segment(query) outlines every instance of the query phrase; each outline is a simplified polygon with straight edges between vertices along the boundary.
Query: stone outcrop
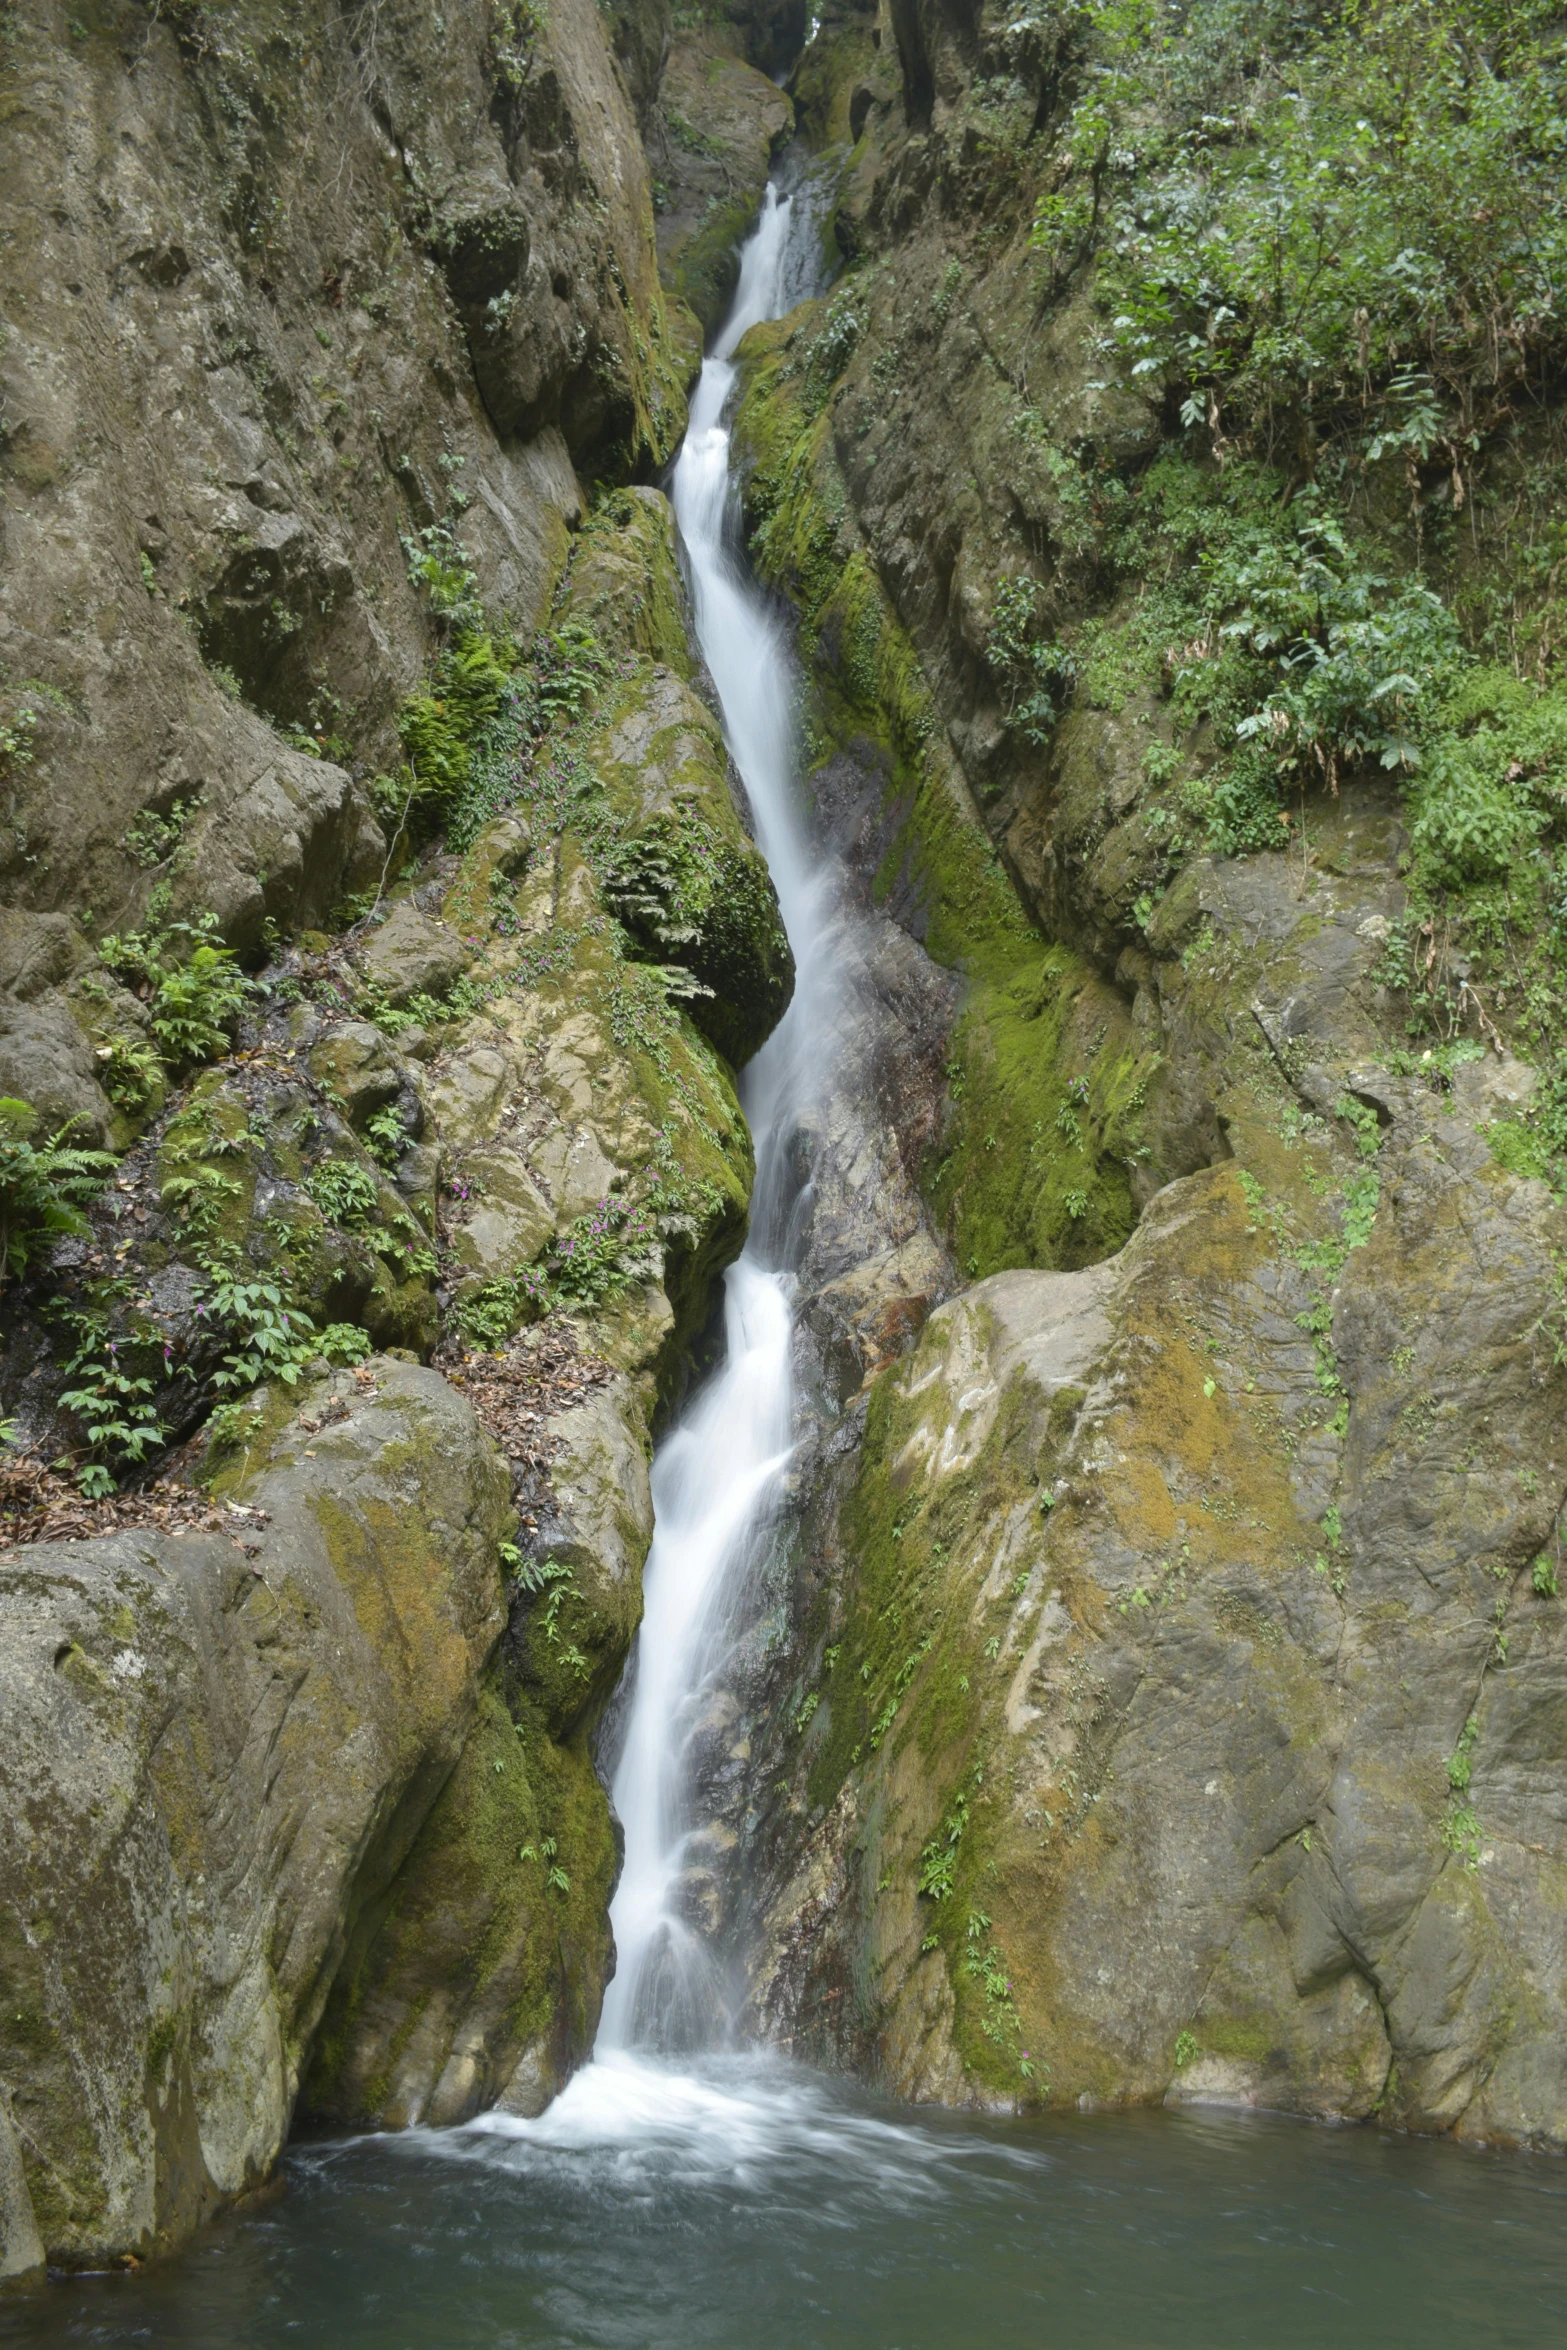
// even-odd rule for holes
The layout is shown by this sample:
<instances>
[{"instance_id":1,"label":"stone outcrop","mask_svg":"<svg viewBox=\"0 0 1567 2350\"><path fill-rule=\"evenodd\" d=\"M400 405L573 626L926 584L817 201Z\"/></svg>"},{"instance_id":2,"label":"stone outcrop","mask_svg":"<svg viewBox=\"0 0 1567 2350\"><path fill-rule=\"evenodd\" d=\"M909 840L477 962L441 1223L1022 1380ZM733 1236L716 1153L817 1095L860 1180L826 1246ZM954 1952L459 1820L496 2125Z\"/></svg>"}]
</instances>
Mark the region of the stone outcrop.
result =
<instances>
[{"instance_id":1,"label":"stone outcrop","mask_svg":"<svg viewBox=\"0 0 1567 2350\"><path fill-rule=\"evenodd\" d=\"M1418 795L1369 767L1268 816L1288 850L1214 849L1200 817L1218 721L1184 717L1173 681L1198 646L1133 650L1152 580L1114 575L1116 518L1165 468L1203 469L1137 375L1106 360L1091 240L1052 283L1032 220L1071 174L1072 33L989 10L826 11L790 83L806 134L846 145L834 234L858 267L834 295L747 339L737 434L753 558L799 612L819 819L902 933L911 968L962 975L921 1167L927 1243L975 1285L939 1308L906 1358L813 1391L816 1414L766 1576L766 1632L743 1658L706 1775L711 1844L728 1855L717 1939L743 1984L748 2028L908 2095L984 2103L1233 2100L1546 2147L1567 2142L1560 2063L1558 1572L1564 1503L1559 1161L1533 1143L1561 1039L1474 912L1420 862ZM1057 681L1024 723L998 617L1017 580ZM1420 552L1381 514L1378 559L1397 569Z\"/></svg>"},{"instance_id":2,"label":"stone outcrop","mask_svg":"<svg viewBox=\"0 0 1567 2350\"><path fill-rule=\"evenodd\" d=\"M660 106L648 140L655 171L658 251L665 277L710 335L719 327L738 279L740 247L755 218L773 155L794 124L790 98L740 54L740 39L727 26L705 23L675 33L662 82Z\"/></svg>"},{"instance_id":3,"label":"stone outcrop","mask_svg":"<svg viewBox=\"0 0 1567 2350\"><path fill-rule=\"evenodd\" d=\"M78 918L91 936L135 928L155 890L178 912L209 911L251 960L276 931L314 925L380 875L387 851L365 787L397 754L394 706L418 681L430 648L430 616L407 570L419 533L455 520L488 606L526 632L543 620L582 502L576 467L607 475L667 460L682 430L690 334L671 325L657 277L648 176L632 103L592 0L534 15L460 4L438 26L420 9L378 9L371 18L150 13L129 1L82 26L46 1L7 20L1 205L7 237L0 666L7 818L0 873L11 906ZM7 1088L109 1127L112 1113L72 1041L70 1005L36 989L0 1032Z\"/></svg>"},{"instance_id":4,"label":"stone outcrop","mask_svg":"<svg viewBox=\"0 0 1567 2350\"><path fill-rule=\"evenodd\" d=\"M585 706L509 769L503 801L461 855L436 844L343 939L312 930L270 960L240 1014L236 1049L184 1079L176 1066L113 1129L129 1139L108 1194L5 1303L4 1393L35 1463L84 1444L72 1382L145 1375L146 1415L187 1446L145 1503L70 1504L44 1479L36 1506L71 1520L78 1539L49 1542L13 1503L0 1586L0 1654L15 1667L19 1841L7 1845L3 2161L10 2265L82 2264L160 2248L264 2178L295 2116L351 2125L457 2121L490 2104L537 2112L590 2047L607 1972L615 1838L591 1743L640 1618L652 1428L677 1394L718 1273L742 1243L753 1168L730 1067L681 1009L682 972L725 981L721 1025L690 1001L738 1060L768 1032L793 984L786 941L690 651L666 501L638 490L585 531L564 607L597 665ZM5 938L22 1003L90 981L82 1012L145 1036L145 1010L58 915L13 915ZM207 1486L221 1531L161 1532ZM352 1360L373 1340L405 1357L329 1374L314 1345ZM95 2010L85 1987L100 1932L114 1994ZM611 916L614 904L649 927L650 963Z\"/></svg>"},{"instance_id":5,"label":"stone outcrop","mask_svg":"<svg viewBox=\"0 0 1567 2350\"><path fill-rule=\"evenodd\" d=\"M806 1736L767 1745L756 1779L789 1765L789 1797L760 1838L774 1868L751 1996L764 2029L871 2070L904 2095L1025 2095L1030 2076L1065 2101L1209 2097L1547 2145L1561 2140L1559 1883L1564 1856L1550 1788L1562 1664L1553 1534L1567 1488L1558 1369L1540 1310L1563 1220L1545 1191L1495 1170L1468 1117L1412 1088L1378 1154L1379 1213L1327 1292L1326 1339L1302 1331L1321 1293L1285 1237L1331 1162L1310 1140L1247 1153L1260 1200L1225 1166L1162 1191L1123 1257L1086 1273L999 1273L935 1315L914 1354L875 1390L861 1451L821 1488L801 1541L816 1706ZM1322 1410L1324 1345L1348 1403L1343 1425Z\"/></svg>"},{"instance_id":6,"label":"stone outcrop","mask_svg":"<svg viewBox=\"0 0 1567 2350\"><path fill-rule=\"evenodd\" d=\"M266 2176L288 2130L306 2056L348 1935L403 1862L465 1751L506 1615L499 1548L512 1523L506 1473L470 1409L436 1373L381 1358L267 1407L222 1503L222 1534L136 1533L8 1551L2 1566L6 1851L0 1870L9 2125L20 2148L24 2190L7 2204L8 2234L25 2242L30 2225L54 2261L85 2265L155 2248Z\"/></svg>"}]
</instances>

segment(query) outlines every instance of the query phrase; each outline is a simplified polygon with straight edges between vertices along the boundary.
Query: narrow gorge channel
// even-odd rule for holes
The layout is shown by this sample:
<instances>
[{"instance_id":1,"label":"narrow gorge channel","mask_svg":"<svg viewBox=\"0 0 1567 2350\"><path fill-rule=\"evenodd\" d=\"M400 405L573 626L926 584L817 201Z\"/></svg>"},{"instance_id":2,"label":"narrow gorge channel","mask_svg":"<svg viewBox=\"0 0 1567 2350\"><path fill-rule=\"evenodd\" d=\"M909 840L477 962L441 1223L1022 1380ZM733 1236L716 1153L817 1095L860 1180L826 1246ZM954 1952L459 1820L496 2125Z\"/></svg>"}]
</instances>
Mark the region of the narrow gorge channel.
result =
<instances>
[{"instance_id":1,"label":"narrow gorge channel","mask_svg":"<svg viewBox=\"0 0 1567 2350\"><path fill-rule=\"evenodd\" d=\"M703 1693L732 1633L732 1595L758 1529L775 1503L794 1439L790 1244L799 1188L796 1125L830 1044L833 974L821 903L827 876L814 873L803 836L795 764L795 688L781 622L735 565L738 508L725 415L736 384L732 354L749 327L780 315L817 289L821 231L807 191L781 196L769 183L757 228L743 253L734 308L700 377L672 484L674 510L689 568L696 638L719 698L727 739L777 892L796 967L795 993L783 1020L744 1073L741 1093L757 1161L747 1248L726 1275L723 1364L657 1456L652 1477L655 1522L621 1758L612 1795L625 1835L625 1862L611 1915L618 1969L607 1993L599 2049L698 2049L723 2043L730 2001L724 1984L682 1908L681 1885L693 1829L685 1751Z\"/></svg>"}]
</instances>

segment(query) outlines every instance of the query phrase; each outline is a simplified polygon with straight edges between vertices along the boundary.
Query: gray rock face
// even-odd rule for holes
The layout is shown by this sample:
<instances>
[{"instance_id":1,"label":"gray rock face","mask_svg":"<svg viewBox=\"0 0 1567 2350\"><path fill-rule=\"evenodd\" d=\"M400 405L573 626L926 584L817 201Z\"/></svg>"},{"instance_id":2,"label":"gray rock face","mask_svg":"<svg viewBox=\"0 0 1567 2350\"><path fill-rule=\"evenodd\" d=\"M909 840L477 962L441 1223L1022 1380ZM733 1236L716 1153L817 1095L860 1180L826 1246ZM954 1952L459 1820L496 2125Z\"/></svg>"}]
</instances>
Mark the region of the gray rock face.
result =
<instances>
[{"instance_id":1,"label":"gray rock face","mask_svg":"<svg viewBox=\"0 0 1567 2350\"><path fill-rule=\"evenodd\" d=\"M360 961L368 979L385 994L388 1003L400 1006L419 993L441 999L472 957L460 938L445 924L427 915L406 899L394 906L377 928L372 929L361 952Z\"/></svg>"},{"instance_id":2,"label":"gray rock face","mask_svg":"<svg viewBox=\"0 0 1567 2350\"><path fill-rule=\"evenodd\" d=\"M481 1676L505 1622L497 1547L510 1522L506 1475L466 1404L433 1372L380 1360L368 1381L339 1374L247 1438L244 1503L226 1508L233 1536L142 1533L7 1552L0 1563L0 1658L6 1727L0 1881L0 1974L4 1983L0 2173L12 2267L40 2240L51 2260L79 2264L155 2247L266 2175L286 2135L304 2062L354 1918L395 1872L463 1751L479 1705Z\"/></svg>"},{"instance_id":3,"label":"gray rock face","mask_svg":"<svg viewBox=\"0 0 1567 2350\"><path fill-rule=\"evenodd\" d=\"M666 280L684 297L709 335L720 326L739 276L739 251L760 203L773 154L792 127L794 108L753 56L748 65L738 53L742 43L728 27L706 19L695 26L683 25L672 41L661 88L653 151L660 151L665 194L658 218L658 244Z\"/></svg>"},{"instance_id":4,"label":"gray rock face","mask_svg":"<svg viewBox=\"0 0 1567 2350\"><path fill-rule=\"evenodd\" d=\"M78 25L53 0L37 0L11 18L0 218L8 258L0 383L8 429L0 453L0 722L21 716L23 753L6 764L0 888L14 905L85 916L92 934L136 929L156 888L178 913L215 913L229 942L255 960L269 931L320 925L344 897L378 882L387 852L363 779L399 761L395 708L424 672L433 639L430 608L409 579L403 541L460 513L462 545L491 612L526 632L544 617L581 501L572 458L605 473L666 461L683 422L681 378L658 287L646 164L606 26L590 0L566 0L510 51L479 0L461 0L439 23L416 10L313 25L300 51L241 6L193 37L157 11L133 30ZM110 1117L59 1010L31 986L4 1025L0 1070L38 1102L106 1132Z\"/></svg>"},{"instance_id":5,"label":"gray rock face","mask_svg":"<svg viewBox=\"0 0 1567 2350\"><path fill-rule=\"evenodd\" d=\"M1122 1257L1084 1274L1002 1273L945 1307L873 1393L863 1444L807 1497L796 1677L746 1773L736 1815L753 1805L751 2011L761 2028L923 2096L1081 2099L1226 2099L1534 2145L1567 2144L1563 2034L1561 1685L1567 1657L1554 1554L1567 1488L1563 1379L1548 1303L1564 1218L1543 1187L1506 1176L1466 1121L1418 1086L1401 1093L1375 1165L1369 1227L1324 1279L1293 1237L1334 1172L1325 1142L1241 1140L1251 1193L1224 1167L1161 1192ZM789 1730L813 1684L820 1694L804 1742ZM999 2004L975 1951L1010 1985Z\"/></svg>"}]
</instances>

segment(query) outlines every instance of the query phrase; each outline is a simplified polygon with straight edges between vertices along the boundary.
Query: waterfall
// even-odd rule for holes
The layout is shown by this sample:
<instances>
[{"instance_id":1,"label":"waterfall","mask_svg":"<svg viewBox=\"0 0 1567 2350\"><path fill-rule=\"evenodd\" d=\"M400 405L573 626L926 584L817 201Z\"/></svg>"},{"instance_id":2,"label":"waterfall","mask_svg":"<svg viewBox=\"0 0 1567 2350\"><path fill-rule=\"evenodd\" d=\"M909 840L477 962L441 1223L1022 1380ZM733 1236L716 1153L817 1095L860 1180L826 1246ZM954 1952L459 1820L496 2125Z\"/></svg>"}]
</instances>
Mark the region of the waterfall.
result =
<instances>
[{"instance_id":1,"label":"waterfall","mask_svg":"<svg viewBox=\"0 0 1567 2350\"><path fill-rule=\"evenodd\" d=\"M730 1601L776 1498L792 1447L790 1234L799 1200L787 1145L811 1078L813 1041L829 1031L822 992L831 985L825 882L813 869L796 809L790 652L780 624L731 557L725 537L733 499L724 413L736 380L731 355L750 326L783 313L812 288L815 237L806 194L782 195L769 185L757 227L744 250L733 311L701 374L673 481L673 503L689 569L697 640L717 690L727 740L750 801L756 837L770 867L796 962L796 991L782 1023L744 1073L740 1090L753 1135L757 1172L748 1245L726 1276L724 1362L657 1453L652 1476L655 1520L628 1717L612 1797L625 1834L624 1866L611 1912L618 1967L606 1997L596 2053L637 2048L666 2052L711 2046L723 2036L724 2000L702 1937L681 1913L680 1899L692 1824L687 1814L684 1757L705 1682L727 1647Z\"/></svg>"}]
</instances>

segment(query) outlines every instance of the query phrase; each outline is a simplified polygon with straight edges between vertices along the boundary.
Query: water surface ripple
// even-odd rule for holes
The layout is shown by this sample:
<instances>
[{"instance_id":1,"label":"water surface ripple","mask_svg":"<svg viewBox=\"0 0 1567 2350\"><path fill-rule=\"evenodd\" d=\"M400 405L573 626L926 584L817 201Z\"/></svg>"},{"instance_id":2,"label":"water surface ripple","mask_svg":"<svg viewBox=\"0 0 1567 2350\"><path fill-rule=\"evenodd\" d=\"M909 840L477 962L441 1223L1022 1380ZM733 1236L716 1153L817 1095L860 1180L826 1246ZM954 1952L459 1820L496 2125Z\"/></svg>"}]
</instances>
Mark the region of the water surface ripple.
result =
<instances>
[{"instance_id":1,"label":"water surface ripple","mask_svg":"<svg viewBox=\"0 0 1567 2350\"><path fill-rule=\"evenodd\" d=\"M281 2199L213 2226L174 2261L132 2278L80 2279L0 2304L0 2345L151 2344L163 2350L785 2350L1289 2350L1430 2350L1438 2344L1556 2346L1567 2338L1567 2167L1247 2114L1183 2111L1005 2121L885 2107L774 2059L708 2058L667 2065L632 2054L607 2054L536 2124L489 2118L466 2128L294 2147Z\"/></svg>"}]
</instances>

